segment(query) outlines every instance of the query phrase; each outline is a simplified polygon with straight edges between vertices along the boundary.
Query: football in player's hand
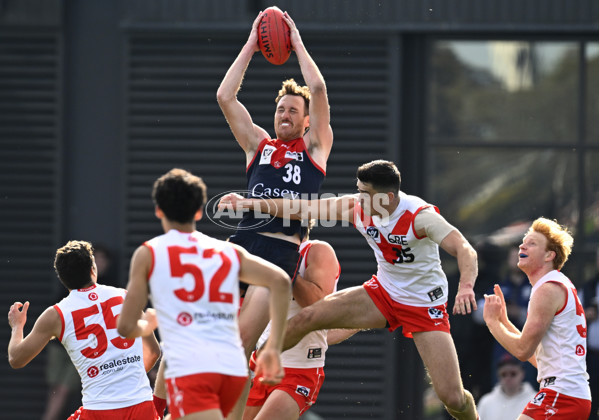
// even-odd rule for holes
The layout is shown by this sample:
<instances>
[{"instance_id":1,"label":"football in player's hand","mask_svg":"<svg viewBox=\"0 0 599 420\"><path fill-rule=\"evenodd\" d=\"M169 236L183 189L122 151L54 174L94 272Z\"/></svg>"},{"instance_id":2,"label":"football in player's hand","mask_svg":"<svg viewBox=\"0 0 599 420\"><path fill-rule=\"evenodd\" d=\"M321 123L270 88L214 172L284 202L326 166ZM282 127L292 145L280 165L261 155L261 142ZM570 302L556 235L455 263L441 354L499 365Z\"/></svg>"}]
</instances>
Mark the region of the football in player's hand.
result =
<instances>
[{"instance_id":1,"label":"football in player's hand","mask_svg":"<svg viewBox=\"0 0 599 420\"><path fill-rule=\"evenodd\" d=\"M277 65L282 65L287 61L291 53L290 30L283 18L283 13L278 7L274 6L268 8L264 11L258 27L258 41L260 50L266 59L271 63Z\"/></svg>"}]
</instances>

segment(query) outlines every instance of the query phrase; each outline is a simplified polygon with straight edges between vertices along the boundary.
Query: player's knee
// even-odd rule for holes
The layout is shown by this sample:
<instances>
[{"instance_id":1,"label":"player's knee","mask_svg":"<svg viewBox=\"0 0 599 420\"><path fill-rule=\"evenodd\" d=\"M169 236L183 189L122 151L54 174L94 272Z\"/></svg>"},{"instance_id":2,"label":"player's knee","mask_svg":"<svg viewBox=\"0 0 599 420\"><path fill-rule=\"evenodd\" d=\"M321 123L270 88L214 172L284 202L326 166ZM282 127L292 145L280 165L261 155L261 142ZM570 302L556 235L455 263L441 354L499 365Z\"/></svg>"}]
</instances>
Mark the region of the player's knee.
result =
<instances>
[{"instance_id":1,"label":"player's knee","mask_svg":"<svg viewBox=\"0 0 599 420\"><path fill-rule=\"evenodd\" d=\"M243 347L247 358L255 348L257 341L256 334L250 329L244 329L240 331L240 335Z\"/></svg>"}]
</instances>

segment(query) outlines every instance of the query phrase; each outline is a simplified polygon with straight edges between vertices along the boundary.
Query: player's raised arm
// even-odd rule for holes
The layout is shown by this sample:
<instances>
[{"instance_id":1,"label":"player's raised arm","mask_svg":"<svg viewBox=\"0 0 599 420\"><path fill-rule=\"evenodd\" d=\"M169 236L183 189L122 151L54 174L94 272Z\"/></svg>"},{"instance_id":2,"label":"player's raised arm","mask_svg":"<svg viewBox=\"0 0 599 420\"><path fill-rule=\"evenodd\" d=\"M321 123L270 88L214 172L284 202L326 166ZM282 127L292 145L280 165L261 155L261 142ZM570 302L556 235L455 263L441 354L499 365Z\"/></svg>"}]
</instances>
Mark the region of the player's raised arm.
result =
<instances>
[{"instance_id":1,"label":"player's raised arm","mask_svg":"<svg viewBox=\"0 0 599 420\"><path fill-rule=\"evenodd\" d=\"M299 32L294 22L286 11L282 16L290 29L290 38L292 47L295 51L299 63L303 78L310 90L311 96L309 108L310 122L310 129L306 136L308 139L312 157L317 159L318 163L326 167L326 162L331 150L333 142L333 133L330 123L330 110L326 86L324 78L315 62L310 55L304 45Z\"/></svg>"},{"instance_id":2,"label":"player's raised arm","mask_svg":"<svg viewBox=\"0 0 599 420\"><path fill-rule=\"evenodd\" d=\"M52 307L47 308L36 321L30 334L23 338L24 334L23 330L26 322L29 303L15 302L10 308L8 315L8 322L12 329L11 336L8 347L8 357L10 366L15 369L23 368L40 353L50 340L60 334L61 328L61 322L60 317L56 310Z\"/></svg>"},{"instance_id":3,"label":"player's raised arm","mask_svg":"<svg viewBox=\"0 0 599 420\"><path fill-rule=\"evenodd\" d=\"M151 252L147 247L142 245L135 252L132 258L130 271L129 282L127 286L127 294L125 298L121 312L118 319L117 330L120 335L127 338L132 338L152 335L155 325L151 325L147 319L141 319L143 311L148 301L148 278L152 262L152 256Z\"/></svg>"},{"instance_id":4,"label":"player's raised arm","mask_svg":"<svg viewBox=\"0 0 599 420\"><path fill-rule=\"evenodd\" d=\"M217 101L226 119L235 138L239 144L246 153L249 163L261 140L269 137L265 130L254 124L250 114L243 104L238 100L237 95L241 87L245 72L255 52L259 50L258 45L258 24L263 12L259 13L254 22L248 39L241 51L227 72L220 85L217 91Z\"/></svg>"}]
</instances>

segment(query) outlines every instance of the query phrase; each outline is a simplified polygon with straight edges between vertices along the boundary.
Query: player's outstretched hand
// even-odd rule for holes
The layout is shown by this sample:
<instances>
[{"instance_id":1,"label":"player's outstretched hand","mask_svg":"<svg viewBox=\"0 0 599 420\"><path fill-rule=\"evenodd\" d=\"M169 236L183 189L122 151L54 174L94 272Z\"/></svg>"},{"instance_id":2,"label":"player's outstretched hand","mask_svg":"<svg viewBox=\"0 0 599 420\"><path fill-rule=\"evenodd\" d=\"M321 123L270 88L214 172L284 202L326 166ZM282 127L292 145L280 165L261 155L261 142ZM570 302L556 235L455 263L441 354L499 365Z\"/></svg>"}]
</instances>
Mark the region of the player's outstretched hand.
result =
<instances>
[{"instance_id":1,"label":"player's outstretched hand","mask_svg":"<svg viewBox=\"0 0 599 420\"><path fill-rule=\"evenodd\" d=\"M507 309L504 296L501 289L499 285L495 284L494 287L494 294L489 295L485 294L485 305L483 311L483 318L487 324L492 321L496 320L504 324L504 325L508 325Z\"/></svg>"},{"instance_id":2,"label":"player's outstretched hand","mask_svg":"<svg viewBox=\"0 0 599 420\"><path fill-rule=\"evenodd\" d=\"M259 353L256 362L256 372L255 370L256 378L262 383L266 385L275 385L281 382L284 376L284 370L281 363L280 354L278 351L264 348Z\"/></svg>"},{"instance_id":3,"label":"player's outstretched hand","mask_svg":"<svg viewBox=\"0 0 599 420\"><path fill-rule=\"evenodd\" d=\"M8 314L8 322L12 329L13 328L18 327L22 329L26 323L27 317L27 312L30 304L27 300L24 304L20 302L15 302L10 308Z\"/></svg>"},{"instance_id":4,"label":"player's outstretched hand","mask_svg":"<svg viewBox=\"0 0 599 420\"><path fill-rule=\"evenodd\" d=\"M237 203L245 198L241 195L236 193L230 193L225 195L219 200L218 205L218 210L223 210L227 209L238 210L240 205Z\"/></svg>"},{"instance_id":5,"label":"player's outstretched hand","mask_svg":"<svg viewBox=\"0 0 599 420\"><path fill-rule=\"evenodd\" d=\"M477 310L477 305L474 291L472 287L463 287L460 285L458 292L456 296L455 303L453 310L453 315L459 314L463 315L470 314L473 310Z\"/></svg>"}]
</instances>

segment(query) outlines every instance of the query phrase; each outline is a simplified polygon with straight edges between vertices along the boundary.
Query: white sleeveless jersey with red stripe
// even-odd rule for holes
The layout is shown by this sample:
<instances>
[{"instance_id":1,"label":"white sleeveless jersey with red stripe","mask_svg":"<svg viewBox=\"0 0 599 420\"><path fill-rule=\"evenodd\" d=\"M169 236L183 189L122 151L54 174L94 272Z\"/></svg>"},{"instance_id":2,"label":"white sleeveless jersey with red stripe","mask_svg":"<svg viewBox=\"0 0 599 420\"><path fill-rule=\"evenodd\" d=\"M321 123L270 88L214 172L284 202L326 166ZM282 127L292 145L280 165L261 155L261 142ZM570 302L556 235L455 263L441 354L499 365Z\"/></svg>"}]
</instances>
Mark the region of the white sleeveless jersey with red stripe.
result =
<instances>
[{"instance_id":1,"label":"white sleeveless jersey with red stripe","mask_svg":"<svg viewBox=\"0 0 599 420\"><path fill-rule=\"evenodd\" d=\"M327 341L327 330L318 330L308 334L298 343L292 348L286 351L281 354L282 366L289 368L295 368L302 369L323 367L325 363L325 353L328 348ZM316 241L305 241L301 243L299 250L301 257L301 261L298 273L300 276L304 276L307 265L308 254L312 246ZM301 311L302 307L292 297L289 306L287 319L291 318ZM270 333L271 325L270 322L259 340L257 345L258 349L267 340ZM334 290L336 291L340 271L339 267Z\"/></svg>"},{"instance_id":2,"label":"white sleeveless jersey with red stripe","mask_svg":"<svg viewBox=\"0 0 599 420\"><path fill-rule=\"evenodd\" d=\"M159 328L166 364L165 377L172 378L207 372L236 376L247 376L247 363L242 346L237 321L237 313L239 306L239 278L240 260L232 244L209 237L199 232L185 233L174 229L145 243L153 254L153 266L148 280L152 303L157 313Z\"/></svg>"},{"instance_id":3,"label":"white sleeveless jersey with red stripe","mask_svg":"<svg viewBox=\"0 0 599 420\"><path fill-rule=\"evenodd\" d=\"M117 318L120 313L126 290L104 285L97 284L86 289L72 290L69 295L54 306L61 318L63 327L59 338L69 355L81 378L82 384L82 401L84 409L95 410L117 409L127 407L152 400L152 390L144 368L142 339L124 339L117 334Z\"/></svg>"},{"instance_id":4,"label":"white sleeveless jersey with red stripe","mask_svg":"<svg viewBox=\"0 0 599 420\"><path fill-rule=\"evenodd\" d=\"M532 288L531 298L543 283L554 282L562 284L567 292L566 304L556 313L546 333L535 351L538 373L537 379L541 388L549 388L558 392L572 397L590 400L591 396L588 381L589 377L586 367L586 322L583 308L578 298L576 290L572 282L561 272L554 270L542 277Z\"/></svg>"},{"instance_id":5,"label":"white sleeveless jersey with red stripe","mask_svg":"<svg viewBox=\"0 0 599 420\"><path fill-rule=\"evenodd\" d=\"M438 212L438 209L418 197L399 192L400 201L398 206L386 221L376 216L371 217L367 216L357 200L354 209L354 224L357 230L363 235L374 252L378 265L376 278L394 301L403 304L420 307L441 305L447 302L448 286L447 279L441 267L438 245L427 237L419 237L416 233L414 227L414 218L422 209L431 208Z\"/></svg>"}]
</instances>

